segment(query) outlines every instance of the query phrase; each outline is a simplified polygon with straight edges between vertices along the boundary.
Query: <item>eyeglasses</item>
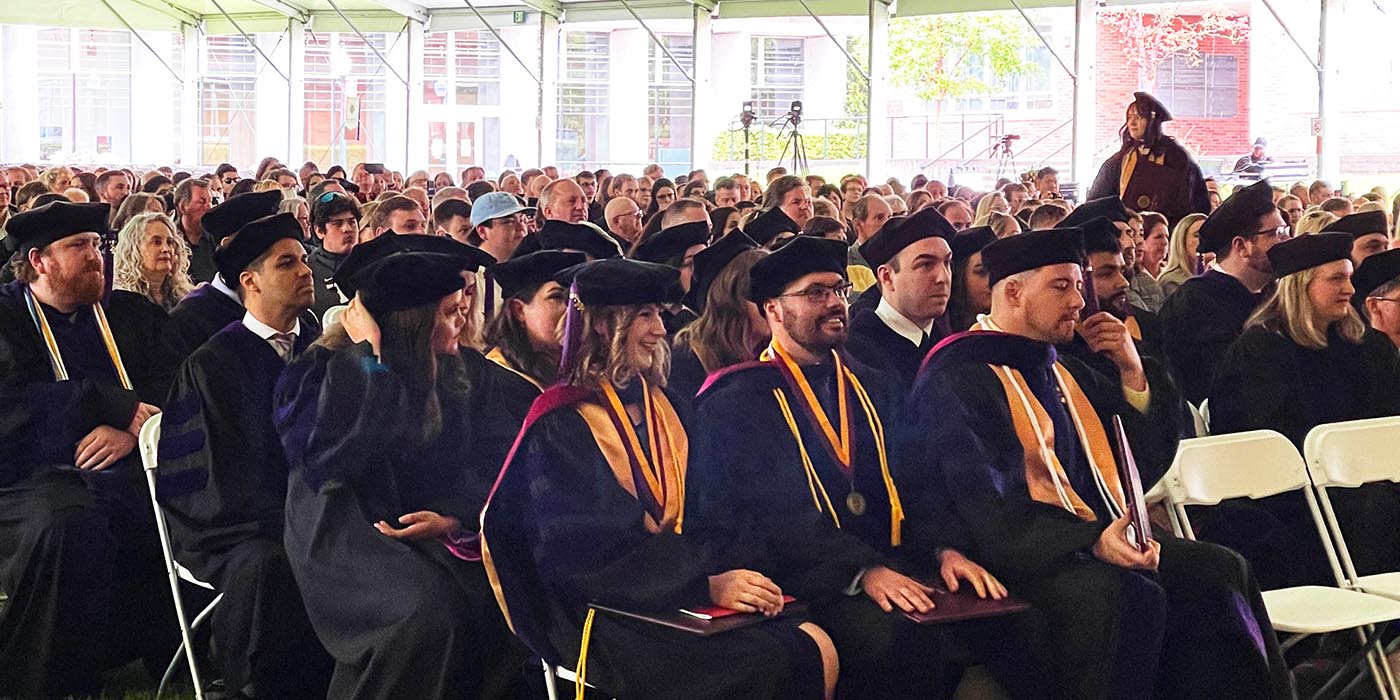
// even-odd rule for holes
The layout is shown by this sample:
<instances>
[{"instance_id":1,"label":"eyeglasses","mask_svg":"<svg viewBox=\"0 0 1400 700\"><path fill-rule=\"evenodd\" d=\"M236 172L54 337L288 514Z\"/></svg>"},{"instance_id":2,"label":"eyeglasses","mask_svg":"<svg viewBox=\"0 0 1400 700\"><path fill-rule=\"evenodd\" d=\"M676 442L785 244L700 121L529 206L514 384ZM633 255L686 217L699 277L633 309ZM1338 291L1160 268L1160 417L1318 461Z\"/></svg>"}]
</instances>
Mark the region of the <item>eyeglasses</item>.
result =
<instances>
[{"instance_id":1,"label":"eyeglasses","mask_svg":"<svg viewBox=\"0 0 1400 700\"><path fill-rule=\"evenodd\" d=\"M852 283L844 282L833 286L815 285L803 291L777 295L781 297L801 297L813 304L824 304L830 296L834 296L839 300L843 302L847 301L853 288Z\"/></svg>"},{"instance_id":2,"label":"eyeglasses","mask_svg":"<svg viewBox=\"0 0 1400 700\"><path fill-rule=\"evenodd\" d=\"M1384 297L1376 296L1371 296L1366 299L1373 299L1379 301L1389 302L1400 303L1400 299L1396 299Z\"/></svg>"},{"instance_id":3,"label":"eyeglasses","mask_svg":"<svg viewBox=\"0 0 1400 700\"><path fill-rule=\"evenodd\" d=\"M1287 240L1292 237L1291 228L1286 225L1274 228L1262 230L1250 235L1251 237L1268 236L1274 237L1278 240Z\"/></svg>"},{"instance_id":4,"label":"eyeglasses","mask_svg":"<svg viewBox=\"0 0 1400 700\"><path fill-rule=\"evenodd\" d=\"M231 178L227 177L222 178L223 183L231 185L235 184L239 181L237 177Z\"/></svg>"}]
</instances>

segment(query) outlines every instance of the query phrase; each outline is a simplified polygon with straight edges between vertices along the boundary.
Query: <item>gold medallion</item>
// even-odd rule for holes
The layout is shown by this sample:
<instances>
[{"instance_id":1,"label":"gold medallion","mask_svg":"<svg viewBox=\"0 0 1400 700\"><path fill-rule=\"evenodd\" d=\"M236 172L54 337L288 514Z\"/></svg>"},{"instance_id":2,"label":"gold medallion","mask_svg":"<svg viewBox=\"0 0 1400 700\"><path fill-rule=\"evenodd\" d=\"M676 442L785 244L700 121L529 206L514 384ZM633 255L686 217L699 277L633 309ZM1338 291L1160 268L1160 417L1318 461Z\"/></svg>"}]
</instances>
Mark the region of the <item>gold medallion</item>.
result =
<instances>
[{"instance_id":1,"label":"gold medallion","mask_svg":"<svg viewBox=\"0 0 1400 700\"><path fill-rule=\"evenodd\" d=\"M1152 201L1150 197L1146 195L1141 195L1137 198L1137 202L1139 210L1144 210L1148 209L1151 205Z\"/></svg>"},{"instance_id":2,"label":"gold medallion","mask_svg":"<svg viewBox=\"0 0 1400 700\"><path fill-rule=\"evenodd\" d=\"M866 512L867 504L865 497L859 491L851 491L846 498L846 504L848 509L853 515L860 516Z\"/></svg>"}]
</instances>

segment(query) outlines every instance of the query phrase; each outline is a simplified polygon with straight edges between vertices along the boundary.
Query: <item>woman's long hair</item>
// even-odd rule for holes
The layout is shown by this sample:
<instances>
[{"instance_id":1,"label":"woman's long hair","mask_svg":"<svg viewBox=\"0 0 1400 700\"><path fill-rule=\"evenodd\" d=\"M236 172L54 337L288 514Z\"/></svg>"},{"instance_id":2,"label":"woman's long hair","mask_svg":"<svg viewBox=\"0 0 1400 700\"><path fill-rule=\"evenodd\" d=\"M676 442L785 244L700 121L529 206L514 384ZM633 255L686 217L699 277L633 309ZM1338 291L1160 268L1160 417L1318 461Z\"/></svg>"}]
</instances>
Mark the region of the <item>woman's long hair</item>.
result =
<instances>
[{"instance_id":1,"label":"woman's long hair","mask_svg":"<svg viewBox=\"0 0 1400 700\"><path fill-rule=\"evenodd\" d=\"M165 201L156 195L148 193L136 192L127 196L119 207L112 222L112 227L116 230L121 231L130 219L136 215L149 212L149 204L156 203L164 213L165 209Z\"/></svg>"},{"instance_id":2,"label":"woman's long hair","mask_svg":"<svg viewBox=\"0 0 1400 700\"><path fill-rule=\"evenodd\" d=\"M1320 267L1314 267L1279 279L1274 294L1256 310L1245 323L1245 328L1259 326L1288 338L1298 345L1312 349L1322 349L1327 347L1329 342L1329 330L1334 330L1343 341L1355 344L1361 344L1366 327L1356 310L1349 305L1346 317L1331 324L1326 328L1320 328L1316 318L1316 313L1308 294L1308 286L1317 276Z\"/></svg>"},{"instance_id":3,"label":"woman's long hair","mask_svg":"<svg viewBox=\"0 0 1400 700\"><path fill-rule=\"evenodd\" d=\"M676 347L690 346L708 373L746 361L755 359L758 348L746 346L750 320L748 312L749 273L755 263L770 253L762 249L752 249L740 253L720 271L707 292L703 314L676 334L673 343Z\"/></svg>"},{"instance_id":4,"label":"woman's long hair","mask_svg":"<svg viewBox=\"0 0 1400 700\"><path fill-rule=\"evenodd\" d=\"M565 368L560 378L563 383L578 387L595 388L605 380L619 388L625 388L637 373L627 362L626 349L628 333L642 307L637 305L588 307L579 312L582 334L569 367ZM664 342L657 344L652 366L643 372L643 378L655 386L664 387L670 370L670 346ZM563 326L570 319L567 312L561 322L561 338Z\"/></svg>"},{"instance_id":5,"label":"woman's long hair","mask_svg":"<svg viewBox=\"0 0 1400 700\"><path fill-rule=\"evenodd\" d=\"M651 198L644 213L644 218L649 220L661 211L658 205L656 195L659 190L665 187L671 188L676 195L675 199L679 199L679 192L674 183L670 180L666 178L658 178L651 186L650 190L651 194Z\"/></svg>"},{"instance_id":6,"label":"woman's long hair","mask_svg":"<svg viewBox=\"0 0 1400 700\"><path fill-rule=\"evenodd\" d=\"M120 230L113 252L114 276L114 288L134 292L146 297L167 310L192 290L194 286L189 276L191 252L183 237L177 233L174 223L167 215L156 213L141 213L130 218ZM154 221L166 226L175 244L174 264L171 272L163 282L160 292L165 299L157 300L149 283L142 271L141 248L146 238L146 227Z\"/></svg>"},{"instance_id":7,"label":"woman's long hair","mask_svg":"<svg viewBox=\"0 0 1400 700\"><path fill-rule=\"evenodd\" d=\"M1143 114L1143 108L1139 108L1139 103L1135 101L1129 104L1134 109L1139 110L1139 114L1148 121L1141 144L1151 150L1156 151L1159 144L1163 139L1163 131L1162 122L1156 117L1150 114ZM1122 145L1122 153L1138 145L1138 141L1132 138L1129 132L1126 119L1119 132Z\"/></svg>"},{"instance_id":8,"label":"woman's long hair","mask_svg":"<svg viewBox=\"0 0 1400 700\"><path fill-rule=\"evenodd\" d=\"M1196 251L1188 250L1190 227L1208 218L1205 214L1192 213L1183 217L1171 231L1166 262L1158 276L1159 280L1164 278L1173 279L1179 276L1184 280L1196 275L1198 256Z\"/></svg>"},{"instance_id":9,"label":"woman's long hair","mask_svg":"<svg viewBox=\"0 0 1400 700\"><path fill-rule=\"evenodd\" d=\"M973 256L954 261L952 272L952 281L946 315L949 321L951 329L955 332L961 332L969 329L977 319L978 311L970 308L970 302L967 286L968 270Z\"/></svg>"},{"instance_id":10,"label":"woman's long hair","mask_svg":"<svg viewBox=\"0 0 1400 700\"><path fill-rule=\"evenodd\" d=\"M560 354L557 347L549 351L542 351L534 346L529 336L528 329L510 310L510 299L507 299L488 324L485 336L486 346L499 350L508 362L515 368L534 379L543 386L549 386L555 383L558 377ZM534 298L543 285L531 285L510 297L527 303Z\"/></svg>"}]
</instances>

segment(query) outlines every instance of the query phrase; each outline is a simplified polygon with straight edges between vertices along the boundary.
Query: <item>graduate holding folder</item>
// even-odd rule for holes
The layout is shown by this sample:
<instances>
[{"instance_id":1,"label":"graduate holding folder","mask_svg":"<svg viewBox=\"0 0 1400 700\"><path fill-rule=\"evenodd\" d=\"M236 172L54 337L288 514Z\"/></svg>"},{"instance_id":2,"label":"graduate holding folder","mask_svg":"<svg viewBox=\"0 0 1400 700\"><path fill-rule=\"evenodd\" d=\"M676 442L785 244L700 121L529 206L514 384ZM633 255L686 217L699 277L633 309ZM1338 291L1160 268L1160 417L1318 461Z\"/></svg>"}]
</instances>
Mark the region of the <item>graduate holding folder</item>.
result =
<instances>
[{"instance_id":1,"label":"graduate holding folder","mask_svg":"<svg viewBox=\"0 0 1400 700\"><path fill-rule=\"evenodd\" d=\"M560 283L572 288L564 321L561 382L537 398L482 515L483 554L499 604L516 635L549 662L577 668L580 679L619 698L829 698L835 685L836 659L829 637L814 625L784 616L713 636L701 636L623 614L596 610L594 605L642 615L666 616L709 604L775 617L783 610L783 591L761 572L725 565L734 557L689 532L686 480L691 442L679 403L664 389L670 355L661 309L680 297L679 272L665 265L613 258L587 263L560 272Z\"/></svg>"},{"instance_id":2,"label":"graduate holding folder","mask_svg":"<svg viewBox=\"0 0 1400 700\"><path fill-rule=\"evenodd\" d=\"M911 523L940 515L922 508L914 491L945 493L970 536L970 553L1050 620L1055 676L1061 698L1291 698L1291 683L1257 585L1242 557L1222 547L1161 536L1142 550L1128 540L1128 504L1106 427L1119 414L1140 464L1171 458L1154 447L1168 442L1152 432L1178 430L1163 394L1151 386L1125 325L1104 311L1080 321L1082 240L1079 229L1054 229L1001 239L982 251L993 291L992 313L979 319L980 330L952 336L930 353L910 399L918 445L909 453L908 470L932 478L917 489L908 486ZM1070 340L1077 329L1115 365L1111 376L1055 352L1054 345Z\"/></svg>"},{"instance_id":3,"label":"graduate holding folder","mask_svg":"<svg viewBox=\"0 0 1400 700\"><path fill-rule=\"evenodd\" d=\"M690 474L687 527L732 543L731 553L743 556L735 564L767 571L782 587L810 604L811 616L831 634L843 662L838 697L856 699L950 697L957 684L961 662L986 661L1012 698L1048 697L1048 690L1020 618L994 617L950 625L918 625L905 617L937 614L933 589L918 579L931 579L967 594L999 599L1007 592L992 575L951 547L938 527L908 528L903 510L903 489L891 472L902 446L904 387L895 373L879 373L851 359L844 351L848 330L845 244L812 237L799 237L752 266L748 294L765 314L774 337L759 359L713 373L696 401L696 460ZM903 234L906 245L938 235L932 228L909 228Z\"/></svg>"}]
</instances>

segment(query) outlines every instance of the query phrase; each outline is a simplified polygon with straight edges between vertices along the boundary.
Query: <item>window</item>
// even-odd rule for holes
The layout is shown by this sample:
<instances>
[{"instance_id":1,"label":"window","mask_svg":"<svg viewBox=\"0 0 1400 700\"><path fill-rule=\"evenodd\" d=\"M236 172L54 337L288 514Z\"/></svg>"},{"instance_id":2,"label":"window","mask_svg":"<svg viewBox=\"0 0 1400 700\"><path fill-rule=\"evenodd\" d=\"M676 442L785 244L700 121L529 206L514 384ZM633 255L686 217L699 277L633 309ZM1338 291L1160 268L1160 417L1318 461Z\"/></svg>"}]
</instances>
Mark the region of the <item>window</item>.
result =
<instances>
[{"instance_id":1,"label":"window","mask_svg":"<svg viewBox=\"0 0 1400 700\"><path fill-rule=\"evenodd\" d=\"M989 92L967 96L956 100L954 110L962 112L1000 112L1026 110L1051 110L1054 105L1051 79L1053 56L1043 43L1036 41L1033 45L1023 49L1021 58L1029 64L1025 72L1001 78L993 74L986 56L980 54L967 56L963 65L964 75L981 82L990 88ZM1050 28L1042 26L1040 32L1048 37L1051 32Z\"/></svg>"},{"instance_id":2,"label":"window","mask_svg":"<svg viewBox=\"0 0 1400 700\"><path fill-rule=\"evenodd\" d=\"M559 107L556 154L560 166L586 167L593 164L606 162L608 158L608 89L610 32L570 32L564 35L564 50L560 52Z\"/></svg>"},{"instance_id":3,"label":"window","mask_svg":"<svg viewBox=\"0 0 1400 700\"><path fill-rule=\"evenodd\" d=\"M1192 65L1183 57L1171 56L1158 67L1156 85L1153 93L1175 117L1229 118L1237 116L1239 83L1237 59L1232 56L1206 55L1198 65Z\"/></svg>"},{"instance_id":4,"label":"window","mask_svg":"<svg viewBox=\"0 0 1400 700\"><path fill-rule=\"evenodd\" d=\"M304 123L305 135L304 159L316 162L323 170L332 165L383 159L385 148L386 70L374 52L354 33L316 33L307 31L304 47ZM374 33L366 35L380 53L387 55L390 47L385 34ZM431 64L432 44L425 41L426 60Z\"/></svg>"},{"instance_id":5,"label":"window","mask_svg":"<svg viewBox=\"0 0 1400 700\"><path fill-rule=\"evenodd\" d=\"M648 89L649 122L648 127L649 159L665 166L669 164L687 164L690 160L690 119L692 111L691 84L682 72L654 42L649 42ZM689 72L693 54L693 38L688 35L665 35L660 38L671 53Z\"/></svg>"},{"instance_id":6,"label":"window","mask_svg":"<svg viewBox=\"0 0 1400 700\"><path fill-rule=\"evenodd\" d=\"M38 100L40 153L46 159L61 153L60 158L85 157L122 160L131 160L131 65L132 37L127 31L51 28L38 31Z\"/></svg>"},{"instance_id":7,"label":"window","mask_svg":"<svg viewBox=\"0 0 1400 700\"><path fill-rule=\"evenodd\" d=\"M256 150L255 112L256 104L255 85L259 58L255 49L239 35L204 35L205 63L199 80L201 158L203 163L238 162L255 162L260 157Z\"/></svg>"},{"instance_id":8,"label":"window","mask_svg":"<svg viewBox=\"0 0 1400 700\"><path fill-rule=\"evenodd\" d=\"M771 122L787 114L793 101L801 100L803 95L803 39L796 38L753 37L751 41L752 56L751 67L752 98L758 120L763 123Z\"/></svg>"}]
</instances>

